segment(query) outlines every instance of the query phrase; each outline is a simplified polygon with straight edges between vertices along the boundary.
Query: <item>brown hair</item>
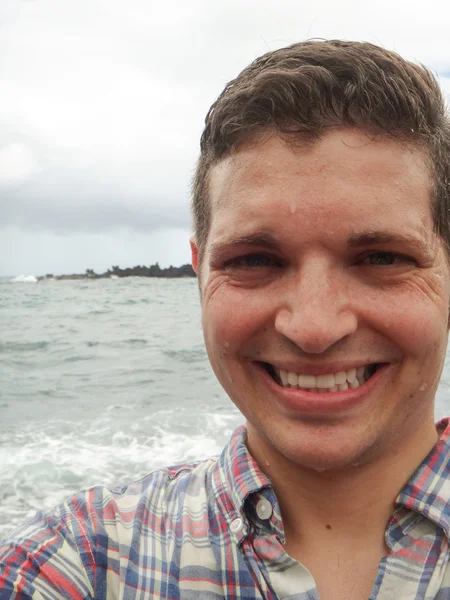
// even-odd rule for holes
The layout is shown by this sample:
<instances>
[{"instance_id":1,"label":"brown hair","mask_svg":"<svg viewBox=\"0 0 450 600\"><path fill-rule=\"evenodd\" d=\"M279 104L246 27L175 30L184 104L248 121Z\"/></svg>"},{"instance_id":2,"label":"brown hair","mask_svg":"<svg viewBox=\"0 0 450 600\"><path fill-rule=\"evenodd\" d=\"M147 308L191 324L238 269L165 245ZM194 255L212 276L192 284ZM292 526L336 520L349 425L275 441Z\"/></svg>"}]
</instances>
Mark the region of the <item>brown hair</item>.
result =
<instances>
[{"instance_id":1,"label":"brown hair","mask_svg":"<svg viewBox=\"0 0 450 600\"><path fill-rule=\"evenodd\" d=\"M211 107L205 119L205 128L201 137L201 151L192 186L192 208L195 234L201 262L209 230L211 214L208 193L209 175L212 167L240 146L244 142L268 132L275 132L286 139L302 142L319 140L328 127L356 127L377 135L381 134L425 149L429 158L433 184L432 196L434 227L450 249L449 189L450 175L450 124L440 87L430 70L401 58L398 54L372 44L359 42L310 40L268 53L258 58L229 83Z\"/></svg>"}]
</instances>

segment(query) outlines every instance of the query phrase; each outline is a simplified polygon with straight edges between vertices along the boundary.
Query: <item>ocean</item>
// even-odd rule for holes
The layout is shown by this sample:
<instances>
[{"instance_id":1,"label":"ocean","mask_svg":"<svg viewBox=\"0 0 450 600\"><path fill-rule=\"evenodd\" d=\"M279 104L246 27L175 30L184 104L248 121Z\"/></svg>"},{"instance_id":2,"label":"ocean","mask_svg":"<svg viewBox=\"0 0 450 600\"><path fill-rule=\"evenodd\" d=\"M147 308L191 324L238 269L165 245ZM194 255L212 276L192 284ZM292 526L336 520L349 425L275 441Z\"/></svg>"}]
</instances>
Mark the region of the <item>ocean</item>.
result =
<instances>
[{"instance_id":1,"label":"ocean","mask_svg":"<svg viewBox=\"0 0 450 600\"><path fill-rule=\"evenodd\" d=\"M233 431L243 420L217 382L208 362L201 332L197 279L124 278L120 279L33 282L34 278L0 279L0 539L42 507L50 507L75 491L99 483L132 482L157 467L218 454Z\"/></svg>"},{"instance_id":2,"label":"ocean","mask_svg":"<svg viewBox=\"0 0 450 600\"><path fill-rule=\"evenodd\" d=\"M233 431L243 420L215 379L205 353L200 322L200 307L196 280L139 278L36 282L34 277L0 278L0 539L40 509L52 506L74 492L92 485L134 481L158 466L204 458L219 453ZM436 419L449 413L450 360L448 355L437 396Z\"/></svg>"}]
</instances>

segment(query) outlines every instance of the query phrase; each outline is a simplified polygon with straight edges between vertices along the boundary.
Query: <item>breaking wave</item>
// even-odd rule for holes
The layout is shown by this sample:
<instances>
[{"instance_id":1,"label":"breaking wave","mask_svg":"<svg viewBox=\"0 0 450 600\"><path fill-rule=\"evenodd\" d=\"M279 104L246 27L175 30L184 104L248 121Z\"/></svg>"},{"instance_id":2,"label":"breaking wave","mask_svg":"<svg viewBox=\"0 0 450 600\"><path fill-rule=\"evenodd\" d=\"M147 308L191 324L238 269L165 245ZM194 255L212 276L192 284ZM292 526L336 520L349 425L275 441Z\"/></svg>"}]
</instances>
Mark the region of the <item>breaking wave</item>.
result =
<instances>
[{"instance_id":1,"label":"breaking wave","mask_svg":"<svg viewBox=\"0 0 450 600\"><path fill-rule=\"evenodd\" d=\"M39 280L33 275L29 275L27 276L22 274L17 276L10 280L10 282L15 283L35 283Z\"/></svg>"}]
</instances>

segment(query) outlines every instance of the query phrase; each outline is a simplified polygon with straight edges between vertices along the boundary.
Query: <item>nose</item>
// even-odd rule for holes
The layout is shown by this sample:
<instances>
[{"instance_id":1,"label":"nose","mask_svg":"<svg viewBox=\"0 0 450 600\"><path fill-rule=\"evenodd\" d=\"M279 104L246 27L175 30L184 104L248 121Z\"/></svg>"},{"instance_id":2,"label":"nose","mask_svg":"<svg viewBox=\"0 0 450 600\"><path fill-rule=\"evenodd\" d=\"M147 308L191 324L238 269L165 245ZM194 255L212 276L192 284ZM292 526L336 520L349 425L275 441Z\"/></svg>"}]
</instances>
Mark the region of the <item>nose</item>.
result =
<instances>
[{"instance_id":1,"label":"nose","mask_svg":"<svg viewBox=\"0 0 450 600\"><path fill-rule=\"evenodd\" d=\"M357 312L351 297L350 283L346 278L345 273L335 272L329 267L315 264L292 275L292 280L287 288L275 318L275 326L276 330L295 344L306 353L317 354L325 352L341 340L355 332L358 326Z\"/></svg>"}]
</instances>

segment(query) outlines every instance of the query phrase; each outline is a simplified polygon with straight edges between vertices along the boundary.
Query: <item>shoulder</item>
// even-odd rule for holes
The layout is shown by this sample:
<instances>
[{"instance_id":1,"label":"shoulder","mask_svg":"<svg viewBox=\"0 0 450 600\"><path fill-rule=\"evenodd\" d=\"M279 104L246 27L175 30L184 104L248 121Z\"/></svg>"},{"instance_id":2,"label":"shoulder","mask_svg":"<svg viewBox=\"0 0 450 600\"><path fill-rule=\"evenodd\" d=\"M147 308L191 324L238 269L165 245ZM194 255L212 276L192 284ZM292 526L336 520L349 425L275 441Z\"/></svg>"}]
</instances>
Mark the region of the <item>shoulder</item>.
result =
<instances>
[{"instance_id":1,"label":"shoulder","mask_svg":"<svg viewBox=\"0 0 450 600\"><path fill-rule=\"evenodd\" d=\"M113 519L128 523L133 519L138 519L141 526L145 525L146 516L151 515L153 528L157 516L167 519L176 514L182 506L195 503L208 498L211 489L208 483L218 459L209 459L204 461L165 467L152 472L141 479L130 484L117 486L113 488L94 488L83 493L86 510L100 515L107 521Z\"/></svg>"},{"instance_id":2,"label":"shoulder","mask_svg":"<svg viewBox=\"0 0 450 600\"><path fill-rule=\"evenodd\" d=\"M103 534L108 536L110 545L114 539L119 543L131 542L132 533L136 527L141 530L148 525L153 532L159 519L170 519L186 503L190 504L200 497L206 498L208 494L207 480L216 461L214 458L204 461L167 467L156 470L134 482L113 487L97 486L78 493L48 514L46 518L55 524L62 524L73 533L75 538L89 534L93 537Z\"/></svg>"},{"instance_id":3,"label":"shoulder","mask_svg":"<svg viewBox=\"0 0 450 600\"><path fill-rule=\"evenodd\" d=\"M38 580L40 586L53 590L55 585L67 590L67 597L86 598L98 593L107 572L113 576L126 568L132 554L142 554L152 538L159 548L166 544L166 536L161 535L163 531L179 529L179 524L186 521L182 514L203 514L209 501L208 482L217 459L209 460L159 469L132 483L113 487L97 486L81 491L49 511L38 513L35 518L0 543L0 589L10 589L16 591L34 590L34 582Z\"/></svg>"},{"instance_id":4,"label":"shoulder","mask_svg":"<svg viewBox=\"0 0 450 600\"><path fill-rule=\"evenodd\" d=\"M80 491L49 511L39 511L34 518L13 533L0 544L13 540L28 540L36 527L46 527L50 530L59 532L63 535L71 530L75 537L86 535L89 530L92 536L104 530L114 535L119 535L109 526L115 522L121 522L129 527L137 520L142 520L146 513L156 513L167 512L167 508L190 501L190 497L208 493L208 480L218 459L209 459L204 461L161 468L151 472L137 481L110 487L106 486L96 486Z\"/></svg>"}]
</instances>

